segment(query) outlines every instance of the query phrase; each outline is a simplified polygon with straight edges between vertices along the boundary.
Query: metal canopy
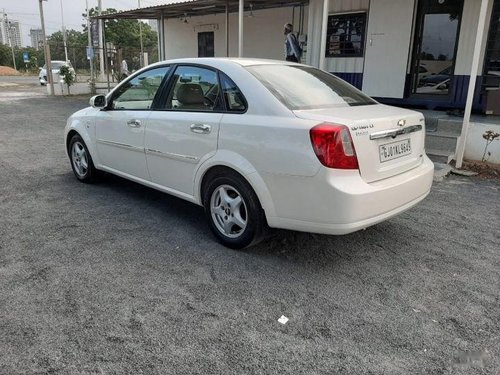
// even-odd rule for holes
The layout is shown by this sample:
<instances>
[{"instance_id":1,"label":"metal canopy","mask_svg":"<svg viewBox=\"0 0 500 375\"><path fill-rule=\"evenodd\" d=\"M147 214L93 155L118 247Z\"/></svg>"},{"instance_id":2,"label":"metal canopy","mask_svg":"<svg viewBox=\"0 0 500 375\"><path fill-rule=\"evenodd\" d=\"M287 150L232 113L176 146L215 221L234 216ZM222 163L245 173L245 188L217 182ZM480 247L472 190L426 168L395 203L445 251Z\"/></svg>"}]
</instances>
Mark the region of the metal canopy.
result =
<instances>
[{"instance_id":1,"label":"metal canopy","mask_svg":"<svg viewBox=\"0 0 500 375\"><path fill-rule=\"evenodd\" d=\"M141 8L93 17L99 19L147 19L174 18L209 15L226 12L226 5L228 8L228 12L233 13L238 12L239 0L193 0L176 3ZM267 9L283 7L298 6L308 4L310 0L248 0L245 5L245 11Z\"/></svg>"}]
</instances>

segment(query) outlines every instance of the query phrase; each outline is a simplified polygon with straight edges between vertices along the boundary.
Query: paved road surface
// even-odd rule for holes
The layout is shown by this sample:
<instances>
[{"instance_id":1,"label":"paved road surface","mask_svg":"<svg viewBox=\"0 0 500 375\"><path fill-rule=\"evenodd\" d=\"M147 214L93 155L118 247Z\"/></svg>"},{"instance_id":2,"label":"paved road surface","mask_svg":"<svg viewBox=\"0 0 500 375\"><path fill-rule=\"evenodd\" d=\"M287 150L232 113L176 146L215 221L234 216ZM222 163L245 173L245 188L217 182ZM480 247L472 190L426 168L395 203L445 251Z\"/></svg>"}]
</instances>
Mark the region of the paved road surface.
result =
<instances>
[{"instance_id":1,"label":"paved road surface","mask_svg":"<svg viewBox=\"0 0 500 375\"><path fill-rule=\"evenodd\" d=\"M68 114L86 105L87 98L41 98L17 99L2 87L6 99L0 103L0 374L124 374L499 374L500 328L499 182L454 176L434 185L431 195L422 204L394 219L352 235L337 237L282 231L274 238L246 252L230 251L215 242L206 225L200 207L110 175L94 186L76 182L63 149L62 131ZM277 322L282 314L290 319L285 326Z\"/></svg>"}]
</instances>

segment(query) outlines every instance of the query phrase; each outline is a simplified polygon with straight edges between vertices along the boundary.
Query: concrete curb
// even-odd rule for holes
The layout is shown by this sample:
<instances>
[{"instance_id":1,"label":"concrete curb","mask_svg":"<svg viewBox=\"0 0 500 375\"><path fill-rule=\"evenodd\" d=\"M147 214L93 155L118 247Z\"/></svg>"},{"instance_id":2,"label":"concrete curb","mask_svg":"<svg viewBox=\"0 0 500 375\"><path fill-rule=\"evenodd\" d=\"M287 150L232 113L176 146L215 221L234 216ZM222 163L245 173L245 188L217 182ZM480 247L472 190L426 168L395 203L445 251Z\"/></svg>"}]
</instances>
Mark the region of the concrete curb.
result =
<instances>
[{"instance_id":1,"label":"concrete curb","mask_svg":"<svg viewBox=\"0 0 500 375\"><path fill-rule=\"evenodd\" d=\"M447 177L451 172L452 168L448 164L440 163L434 163L435 168L434 173L434 179L433 177L434 182L439 182L443 181L445 177Z\"/></svg>"}]
</instances>

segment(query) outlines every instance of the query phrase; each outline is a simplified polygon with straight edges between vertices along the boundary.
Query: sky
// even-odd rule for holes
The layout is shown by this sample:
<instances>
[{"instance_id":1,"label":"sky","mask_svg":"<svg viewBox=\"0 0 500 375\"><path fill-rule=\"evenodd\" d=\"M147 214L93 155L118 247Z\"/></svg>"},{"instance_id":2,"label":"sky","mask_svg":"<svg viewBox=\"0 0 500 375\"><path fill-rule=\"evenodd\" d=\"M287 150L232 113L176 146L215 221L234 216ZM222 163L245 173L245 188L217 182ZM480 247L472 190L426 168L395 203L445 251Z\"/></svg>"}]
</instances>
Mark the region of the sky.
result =
<instances>
[{"instance_id":1,"label":"sky","mask_svg":"<svg viewBox=\"0 0 500 375\"><path fill-rule=\"evenodd\" d=\"M0 12L5 12L9 20L18 20L21 25L21 30L23 45L30 45L29 30L32 28L40 28L39 0L0 0ZM82 30L82 24L86 22L82 17L82 13L85 13L86 4L86 0L62 0L62 4L64 19L64 23L67 30L71 29ZM43 1L46 32L50 34L61 29L62 22L61 13L61 0L49 0ZM138 8L138 0L102 0L102 8L114 8L120 10L126 10ZM180 1L178 0L139 0L142 7L146 7ZM90 8L97 6L97 0L88 0Z\"/></svg>"}]
</instances>

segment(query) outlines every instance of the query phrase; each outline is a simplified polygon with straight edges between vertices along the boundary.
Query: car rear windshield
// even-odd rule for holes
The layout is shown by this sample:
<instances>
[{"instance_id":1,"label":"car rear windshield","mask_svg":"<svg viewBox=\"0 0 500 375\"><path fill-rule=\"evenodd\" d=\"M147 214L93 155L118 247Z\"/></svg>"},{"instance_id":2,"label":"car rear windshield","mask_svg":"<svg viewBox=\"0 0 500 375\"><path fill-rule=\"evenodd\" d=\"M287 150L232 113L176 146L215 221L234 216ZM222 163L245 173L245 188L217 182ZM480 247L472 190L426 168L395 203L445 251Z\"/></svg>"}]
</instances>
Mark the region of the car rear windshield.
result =
<instances>
[{"instance_id":1,"label":"car rear windshield","mask_svg":"<svg viewBox=\"0 0 500 375\"><path fill-rule=\"evenodd\" d=\"M338 78L333 75L312 67L288 65L256 65L245 67L258 79L284 104L291 110L318 109L336 107L359 106L376 104L376 102L372 99L344 81Z\"/></svg>"}]
</instances>

